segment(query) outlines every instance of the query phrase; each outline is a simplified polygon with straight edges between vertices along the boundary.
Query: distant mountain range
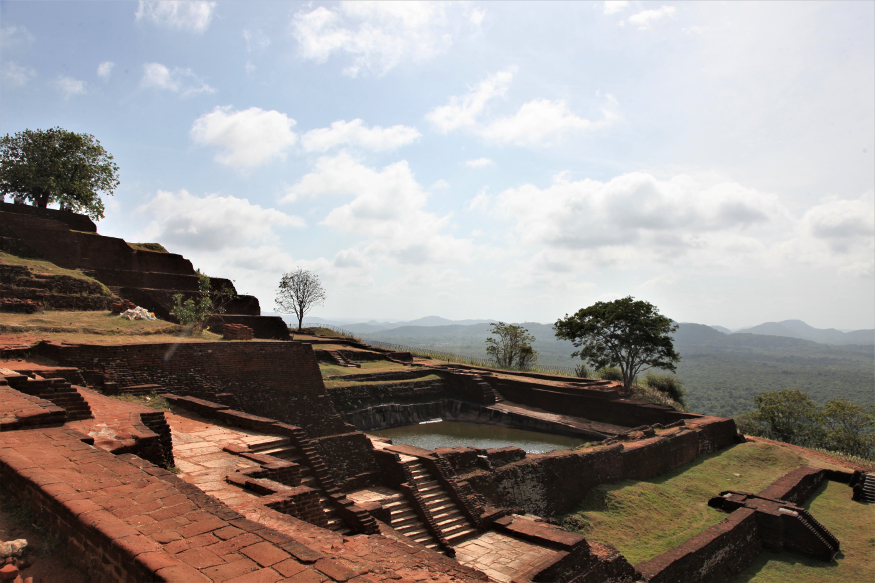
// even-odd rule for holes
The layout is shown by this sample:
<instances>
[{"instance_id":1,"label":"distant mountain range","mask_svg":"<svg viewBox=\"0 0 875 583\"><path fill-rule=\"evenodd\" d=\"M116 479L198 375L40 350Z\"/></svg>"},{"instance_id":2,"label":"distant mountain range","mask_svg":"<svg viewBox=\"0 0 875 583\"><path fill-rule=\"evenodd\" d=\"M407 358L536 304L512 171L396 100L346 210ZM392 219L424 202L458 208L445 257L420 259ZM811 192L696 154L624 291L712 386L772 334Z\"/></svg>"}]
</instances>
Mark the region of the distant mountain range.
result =
<instances>
[{"instance_id":1,"label":"distant mountain range","mask_svg":"<svg viewBox=\"0 0 875 583\"><path fill-rule=\"evenodd\" d=\"M397 337L404 337L408 340L418 337L440 337L453 338L482 336L484 332L488 335L488 324L499 321L492 319L475 319L453 320L437 316L429 316L408 321L385 321L358 319L326 319L315 317L305 317L304 325L330 324L358 335L398 342ZM875 345L875 329L867 329L848 331L815 328L800 320L786 320L779 322L768 322L755 326L733 330L722 326L682 323L678 335L680 339L695 333L701 335L706 333L700 328L706 328L724 335L740 334L784 337L831 345ZM541 341L546 341L548 336L552 336L552 324L522 323ZM296 325L297 321L293 316L281 315L288 323ZM264 315L280 315L265 311ZM709 341L716 341L720 336L715 336ZM476 328L462 329L469 326Z\"/></svg>"},{"instance_id":2,"label":"distant mountain range","mask_svg":"<svg viewBox=\"0 0 875 583\"><path fill-rule=\"evenodd\" d=\"M725 334L734 334L741 333L794 338L806 340L823 344L842 345L868 345L875 344L875 329L866 329L844 332L833 328L827 329L821 329L815 328L800 320L787 320L779 322L769 322L747 328L738 329L733 331L721 326L709 326Z\"/></svg>"}]
</instances>

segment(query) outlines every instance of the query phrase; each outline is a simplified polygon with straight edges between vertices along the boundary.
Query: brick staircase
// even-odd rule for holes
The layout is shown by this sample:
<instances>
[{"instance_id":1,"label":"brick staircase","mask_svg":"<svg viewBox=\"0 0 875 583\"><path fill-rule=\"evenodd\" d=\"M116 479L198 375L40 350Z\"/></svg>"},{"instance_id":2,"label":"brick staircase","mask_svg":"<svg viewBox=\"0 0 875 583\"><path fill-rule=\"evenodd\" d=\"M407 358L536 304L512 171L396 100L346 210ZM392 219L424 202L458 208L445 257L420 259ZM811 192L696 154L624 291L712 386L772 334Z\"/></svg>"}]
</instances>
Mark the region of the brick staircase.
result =
<instances>
[{"instance_id":1,"label":"brick staircase","mask_svg":"<svg viewBox=\"0 0 875 583\"><path fill-rule=\"evenodd\" d=\"M300 467L301 485L310 487L317 491L319 496L319 503L327 520L329 530L343 534L351 534L351 530L342 518L330 500L325 494L312 470L303 455L288 437L282 437L270 442L249 446L252 452L270 456L298 464Z\"/></svg>"},{"instance_id":2,"label":"brick staircase","mask_svg":"<svg viewBox=\"0 0 875 583\"><path fill-rule=\"evenodd\" d=\"M62 378L42 379L44 378L31 379L25 376L9 378L10 384L15 390L47 400L67 411L67 421L86 419L93 417L90 407L78 391L68 382Z\"/></svg>"},{"instance_id":3,"label":"brick staircase","mask_svg":"<svg viewBox=\"0 0 875 583\"><path fill-rule=\"evenodd\" d=\"M449 494L431 474L425 466L417 459L403 462L409 470L426 510L431 516L440 536L451 545L461 542L467 538L479 533L457 506Z\"/></svg>"},{"instance_id":4,"label":"brick staircase","mask_svg":"<svg viewBox=\"0 0 875 583\"><path fill-rule=\"evenodd\" d=\"M875 502L875 477L871 474L865 474L862 490L862 500L870 503Z\"/></svg>"},{"instance_id":5,"label":"brick staircase","mask_svg":"<svg viewBox=\"0 0 875 583\"><path fill-rule=\"evenodd\" d=\"M340 352L336 351L326 351L329 356L340 366L354 368L361 368L361 365L351 362L343 356Z\"/></svg>"},{"instance_id":6,"label":"brick staircase","mask_svg":"<svg viewBox=\"0 0 875 583\"><path fill-rule=\"evenodd\" d=\"M390 511L390 523L393 529L403 535L428 548L440 551L438 543L427 527L420 519L416 512L404 498L400 496L395 500L383 506Z\"/></svg>"}]
</instances>

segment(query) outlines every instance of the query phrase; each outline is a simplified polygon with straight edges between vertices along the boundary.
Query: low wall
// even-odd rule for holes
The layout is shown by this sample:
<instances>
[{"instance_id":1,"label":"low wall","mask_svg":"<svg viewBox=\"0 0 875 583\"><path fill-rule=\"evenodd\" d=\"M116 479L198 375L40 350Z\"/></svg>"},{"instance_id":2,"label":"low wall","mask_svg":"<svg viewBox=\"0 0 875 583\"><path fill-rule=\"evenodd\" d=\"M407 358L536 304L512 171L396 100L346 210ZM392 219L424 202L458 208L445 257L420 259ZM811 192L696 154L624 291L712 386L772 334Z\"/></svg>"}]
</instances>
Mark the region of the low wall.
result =
<instances>
[{"instance_id":1,"label":"low wall","mask_svg":"<svg viewBox=\"0 0 875 583\"><path fill-rule=\"evenodd\" d=\"M706 530L674 549L651 560L636 566L645 581L656 583L723 583L728 581L753 561L762 549L757 526L757 519L755 511L748 509L738 509L726 519Z\"/></svg>"},{"instance_id":2,"label":"low wall","mask_svg":"<svg viewBox=\"0 0 875 583\"><path fill-rule=\"evenodd\" d=\"M615 392L583 388L577 389L557 388L529 383L519 380L511 380L487 376L483 378L488 382L506 399L515 403L536 407L552 413L574 416L627 427L634 427L642 425L669 424L679 420L698 417L697 415L675 411L670 408L636 400L615 398Z\"/></svg>"},{"instance_id":3,"label":"low wall","mask_svg":"<svg viewBox=\"0 0 875 583\"><path fill-rule=\"evenodd\" d=\"M475 490L496 506L519 507L539 516L548 516L570 512L577 508L591 489L601 484L615 482L625 479L645 479L692 461L703 452L701 443L717 444L717 450L730 444L732 440L714 440L714 434L721 434L719 427L729 422L734 430L731 420L714 418L713 422L700 424L692 430L688 428L665 432L650 438L622 443L614 443L582 451L569 451L530 455L524 459L487 472L474 473L465 477Z\"/></svg>"}]
</instances>

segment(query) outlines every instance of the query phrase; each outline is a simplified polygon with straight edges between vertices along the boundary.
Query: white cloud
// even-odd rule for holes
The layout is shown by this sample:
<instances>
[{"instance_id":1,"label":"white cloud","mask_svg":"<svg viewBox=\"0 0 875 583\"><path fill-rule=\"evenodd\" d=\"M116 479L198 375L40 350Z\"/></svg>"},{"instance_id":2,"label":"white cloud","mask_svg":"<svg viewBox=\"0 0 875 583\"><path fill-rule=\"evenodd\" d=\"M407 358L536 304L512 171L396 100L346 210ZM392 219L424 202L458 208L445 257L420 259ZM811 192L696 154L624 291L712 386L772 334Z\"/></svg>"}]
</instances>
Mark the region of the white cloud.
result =
<instances>
[{"instance_id":1,"label":"white cloud","mask_svg":"<svg viewBox=\"0 0 875 583\"><path fill-rule=\"evenodd\" d=\"M396 66L406 61L418 62L433 57L446 51L459 33L459 22L477 27L485 14L464 4L436 2L358 2L343 2L335 8L318 7L310 11L299 11L292 19L292 32L298 43L298 52L302 58L324 63L333 53L344 53L352 58L352 63L343 70L345 74L355 77L363 73L383 75ZM457 18L457 13L468 16L464 19Z\"/></svg>"},{"instance_id":2,"label":"white cloud","mask_svg":"<svg viewBox=\"0 0 875 583\"><path fill-rule=\"evenodd\" d=\"M432 263L469 261L471 253L470 241L456 238L444 232L449 226L450 215L441 217L425 210L428 194L415 179L406 161L401 161L377 170L365 166L344 152L336 156L319 158L314 169L291 188L284 201L289 202L306 197L319 197L354 196L352 201L330 211L322 223L341 232L365 237L361 247L366 255L384 258L400 264L417 265Z\"/></svg>"},{"instance_id":3,"label":"white cloud","mask_svg":"<svg viewBox=\"0 0 875 583\"><path fill-rule=\"evenodd\" d=\"M617 13L622 11L626 9L629 4L629 0L606 0L604 3L603 10L604 14L608 15Z\"/></svg>"},{"instance_id":4,"label":"white cloud","mask_svg":"<svg viewBox=\"0 0 875 583\"><path fill-rule=\"evenodd\" d=\"M629 17L628 22L638 27L638 30L645 30L649 29L651 24L656 22L668 16L673 16L677 10L675 6L666 6L664 5L657 9L647 10L638 13Z\"/></svg>"},{"instance_id":5,"label":"white cloud","mask_svg":"<svg viewBox=\"0 0 875 583\"><path fill-rule=\"evenodd\" d=\"M141 82L141 86L155 88L179 93L184 97L205 93L214 93L215 89L204 82L190 69L184 69L177 67L171 70L159 63L146 63L144 67L144 72Z\"/></svg>"},{"instance_id":6,"label":"white cloud","mask_svg":"<svg viewBox=\"0 0 875 583\"><path fill-rule=\"evenodd\" d=\"M490 165L494 165L494 163L490 158L482 158L472 159L465 161L465 165L471 168L482 168Z\"/></svg>"},{"instance_id":7,"label":"white cloud","mask_svg":"<svg viewBox=\"0 0 875 583\"><path fill-rule=\"evenodd\" d=\"M195 196L184 190L175 193L159 190L153 199L137 209L138 213L154 217L145 229L143 234L148 240L161 242L187 249L215 252L231 250L252 242L272 242L276 237L272 229L286 227L305 227L304 221L298 217L286 214L276 209L265 209L242 198L212 194L201 197Z\"/></svg>"},{"instance_id":8,"label":"white cloud","mask_svg":"<svg viewBox=\"0 0 875 583\"><path fill-rule=\"evenodd\" d=\"M829 199L813 207L806 212L802 220L806 230L814 237L827 243L833 251L845 252L855 245L871 247L875 233L875 196L870 192L857 199L849 200Z\"/></svg>"},{"instance_id":9,"label":"white cloud","mask_svg":"<svg viewBox=\"0 0 875 583\"><path fill-rule=\"evenodd\" d=\"M7 86L18 87L24 86L32 79L36 77L36 73L32 68L21 66L12 61L5 61L0 69L0 76Z\"/></svg>"},{"instance_id":10,"label":"white cloud","mask_svg":"<svg viewBox=\"0 0 875 583\"><path fill-rule=\"evenodd\" d=\"M426 115L426 119L432 123L438 131L444 134L460 128L473 126L477 123L477 119L483 112L488 101L505 94L517 69L516 65L489 76L481 82L467 94L462 96L451 96L448 105L437 107Z\"/></svg>"},{"instance_id":11,"label":"white cloud","mask_svg":"<svg viewBox=\"0 0 875 583\"><path fill-rule=\"evenodd\" d=\"M140 0L135 16L136 20L148 20L155 24L169 28L189 31L197 33L203 33L208 29L217 2L188 0L184 1L166 0Z\"/></svg>"},{"instance_id":12,"label":"white cloud","mask_svg":"<svg viewBox=\"0 0 875 583\"><path fill-rule=\"evenodd\" d=\"M429 190L437 190L450 188L450 184L444 179L439 179L430 186Z\"/></svg>"},{"instance_id":13,"label":"white cloud","mask_svg":"<svg viewBox=\"0 0 875 583\"><path fill-rule=\"evenodd\" d=\"M18 25L9 25L5 26L0 26L0 46L5 47L9 47L21 43L29 43L34 41L34 37L28 30L26 27Z\"/></svg>"},{"instance_id":14,"label":"white cloud","mask_svg":"<svg viewBox=\"0 0 875 583\"><path fill-rule=\"evenodd\" d=\"M75 78L64 76L59 76L55 83L56 87L64 94L65 99L77 95L85 94L87 91L87 83L84 81L75 79Z\"/></svg>"},{"instance_id":15,"label":"white cloud","mask_svg":"<svg viewBox=\"0 0 875 583\"><path fill-rule=\"evenodd\" d=\"M595 121L582 118L572 113L563 100L553 101L546 99L533 100L523 105L514 116L494 120L479 132L482 137L496 142L526 146L546 145L552 140L559 139L567 133L588 131L604 127L620 119L616 100L608 94L606 104L602 110L602 118Z\"/></svg>"},{"instance_id":16,"label":"white cloud","mask_svg":"<svg viewBox=\"0 0 875 583\"><path fill-rule=\"evenodd\" d=\"M110 61L106 61L99 64L97 71L98 76L104 79L108 79L111 75L112 70L114 66L114 63Z\"/></svg>"},{"instance_id":17,"label":"white cloud","mask_svg":"<svg viewBox=\"0 0 875 583\"><path fill-rule=\"evenodd\" d=\"M705 188L689 176L681 175L668 180L660 180L646 173L637 172L619 176L608 182L585 180L570 182L560 175L555 183L544 189L529 185L504 191L494 198L499 213L516 221L521 239L525 242L573 252L596 253L606 258L611 254L617 258L635 254L663 257L673 257L708 244L721 233L730 233L745 241L749 229L768 225L772 230L786 222L787 212L773 195L758 192L733 183L722 183ZM730 244L732 237L725 237L723 243Z\"/></svg>"},{"instance_id":18,"label":"white cloud","mask_svg":"<svg viewBox=\"0 0 875 583\"><path fill-rule=\"evenodd\" d=\"M607 95L601 112L602 118L594 121L582 118L572 112L564 100L536 99L523 104L514 116L496 118L480 121L489 101L506 93L517 68L514 66L489 76L482 81L467 94L460 96L451 96L447 105L437 107L425 116L439 132L445 134L458 129L464 129L487 140L502 144L513 144L521 146L547 145L569 133L589 131L610 125L621 118L617 101L613 96Z\"/></svg>"},{"instance_id":19,"label":"white cloud","mask_svg":"<svg viewBox=\"0 0 875 583\"><path fill-rule=\"evenodd\" d=\"M215 156L218 162L242 171L246 171L268 163L276 159L284 159L286 150L297 142L297 137L291 128L296 124L295 120L275 110L266 111L256 107L236 112L229 106L222 107L217 106L213 111L198 118L194 123L190 133L193 140L200 144L218 147L222 150Z\"/></svg>"},{"instance_id":20,"label":"white cloud","mask_svg":"<svg viewBox=\"0 0 875 583\"><path fill-rule=\"evenodd\" d=\"M304 149L309 152L324 152L337 145L351 145L374 151L388 151L412 143L421 136L416 128L400 125L396 125L385 129L379 126L367 128L361 119L356 119L349 122L339 121L332 123L330 128L323 128L311 130L303 134L301 142Z\"/></svg>"},{"instance_id":21,"label":"white cloud","mask_svg":"<svg viewBox=\"0 0 875 583\"><path fill-rule=\"evenodd\" d=\"M250 52L254 50L265 50L271 43L271 39L261 31L257 31L254 33L244 29L243 36L246 43L247 52Z\"/></svg>"}]
</instances>

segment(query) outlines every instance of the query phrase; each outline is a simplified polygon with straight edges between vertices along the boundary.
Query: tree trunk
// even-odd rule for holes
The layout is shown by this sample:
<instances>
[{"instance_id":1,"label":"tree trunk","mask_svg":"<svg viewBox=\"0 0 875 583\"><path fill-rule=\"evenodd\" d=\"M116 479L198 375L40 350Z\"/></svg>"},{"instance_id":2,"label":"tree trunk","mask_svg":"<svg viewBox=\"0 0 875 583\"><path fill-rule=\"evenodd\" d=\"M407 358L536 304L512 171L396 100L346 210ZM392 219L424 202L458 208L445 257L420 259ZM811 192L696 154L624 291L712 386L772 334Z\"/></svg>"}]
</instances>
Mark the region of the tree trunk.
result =
<instances>
[{"instance_id":1,"label":"tree trunk","mask_svg":"<svg viewBox=\"0 0 875 583\"><path fill-rule=\"evenodd\" d=\"M302 314L299 318L299 320L298 331L301 332L302 328L302 322L303 316Z\"/></svg>"}]
</instances>

